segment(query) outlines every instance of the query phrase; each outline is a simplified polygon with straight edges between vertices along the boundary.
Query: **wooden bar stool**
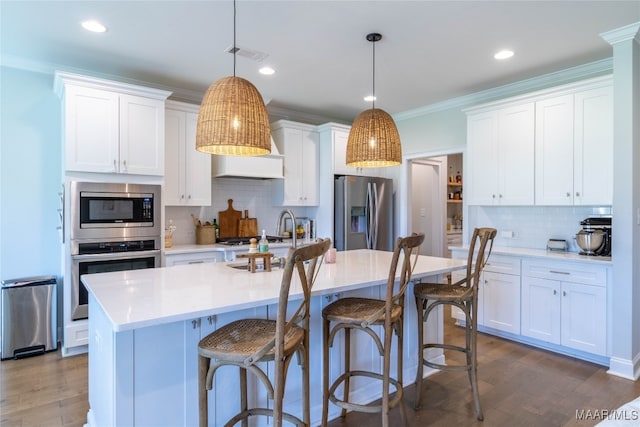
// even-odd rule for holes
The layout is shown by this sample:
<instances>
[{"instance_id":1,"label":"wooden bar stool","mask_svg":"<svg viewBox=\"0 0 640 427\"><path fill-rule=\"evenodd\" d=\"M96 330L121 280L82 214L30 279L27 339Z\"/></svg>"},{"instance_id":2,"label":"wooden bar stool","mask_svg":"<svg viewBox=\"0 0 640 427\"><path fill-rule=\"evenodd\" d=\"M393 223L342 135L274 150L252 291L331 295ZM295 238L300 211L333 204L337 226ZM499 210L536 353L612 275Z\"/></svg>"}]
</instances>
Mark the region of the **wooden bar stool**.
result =
<instances>
[{"instance_id":1,"label":"wooden bar stool","mask_svg":"<svg viewBox=\"0 0 640 427\"><path fill-rule=\"evenodd\" d=\"M420 407L423 375L423 365L445 371L467 371L473 395L477 419L483 421L483 416L479 396L477 377L477 353L476 349L477 335L477 316L478 284L481 271L490 255L497 229L489 228L475 228L470 243L466 273L466 277L452 284L442 284L420 283L415 285L414 293L418 314L418 368L416 376L416 394L414 408ZM446 304L457 307L465 313L465 347L443 343L424 343L423 332L423 326L427 321L429 315L434 308ZM438 348L457 351L465 354L467 363L448 365L440 364L429 361L423 355L426 348ZM488 253L485 258L485 251L488 241L492 242Z\"/></svg>"},{"instance_id":2,"label":"wooden bar stool","mask_svg":"<svg viewBox=\"0 0 640 427\"><path fill-rule=\"evenodd\" d=\"M276 320L256 319L245 319L232 322L211 333L200 341L198 346L199 362L199 418L201 427L208 426L208 390L212 389L213 376L221 366L237 366L240 370L240 412L224 425L231 426L242 420L242 426L247 426L249 417L259 415L273 416L274 426L281 426L283 419L298 426L310 426L309 397L309 315L311 290L324 256L331 243L329 238L310 245L289 251L282 278ZM283 412L283 400L287 370L294 354L297 354L302 371L302 418ZM247 370L256 375L266 387L269 398L273 400L273 409L265 408L248 408L247 397ZM298 274L304 298L299 301L289 301L291 280L295 270ZM257 366L258 362L274 361L273 385L264 371ZM287 310L289 304L295 304L295 311ZM305 261L310 261L305 269ZM292 313L287 318L287 312Z\"/></svg>"},{"instance_id":3,"label":"wooden bar stool","mask_svg":"<svg viewBox=\"0 0 640 427\"><path fill-rule=\"evenodd\" d=\"M322 312L323 320L323 403L322 426L326 426L328 421L328 400L342 408L341 416L345 417L347 410L366 412L381 412L383 426L389 426L389 412L396 404L400 406L403 423L407 425L406 411L403 404L402 373L403 320L404 314L404 295L412 274L411 257L414 250L417 257L418 249L424 240L424 234L415 234L409 237L397 239L388 276L386 297L384 300L364 298L342 298L328 305ZM382 373L357 370L350 370L350 334L352 329L366 332L375 342L383 361ZM350 378L356 376L374 378L382 381L382 401L380 405L366 405L349 402ZM333 344L336 333L344 329L345 343L345 352L344 356L345 370L329 388L329 349ZM392 332L397 334L397 378L390 378ZM384 335L383 343L371 326L383 325ZM339 400L335 395L335 391L340 384L344 384L344 396ZM401 254L403 255L397 288L395 279ZM392 385L396 391L395 396L390 400L390 389Z\"/></svg>"}]
</instances>

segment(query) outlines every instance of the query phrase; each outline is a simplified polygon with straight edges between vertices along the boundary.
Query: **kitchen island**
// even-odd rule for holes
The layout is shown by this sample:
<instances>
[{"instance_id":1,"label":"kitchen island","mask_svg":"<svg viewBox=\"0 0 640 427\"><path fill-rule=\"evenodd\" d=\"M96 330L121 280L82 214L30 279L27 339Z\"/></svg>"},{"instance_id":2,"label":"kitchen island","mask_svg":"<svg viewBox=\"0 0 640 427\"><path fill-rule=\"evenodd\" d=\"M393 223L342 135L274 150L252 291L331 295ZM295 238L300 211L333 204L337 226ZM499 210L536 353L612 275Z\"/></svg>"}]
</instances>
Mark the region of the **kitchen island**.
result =
<instances>
[{"instance_id":1,"label":"kitchen island","mask_svg":"<svg viewBox=\"0 0 640 427\"><path fill-rule=\"evenodd\" d=\"M89 410L87 421L90 426L124 426L197 425L197 345L199 340L220 326L241 318L271 318L275 316L282 270L252 273L232 268L224 263L203 263L162 268L84 275L81 280L89 290ZM333 299L348 296L382 298L392 254L384 251L358 250L338 252L336 263L322 265L312 292L310 367L312 424L318 424L322 405L321 309ZM217 373L209 402L210 418L217 426L229 419L238 410L238 369L230 368ZM410 286L406 299L404 354L404 386L413 382L417 366L416 345L416 311ZM413 274L415 280L465 268L465 260L420 256ZM380 356L369 336L353 338L352 366L372 370L380 370ZM294 413L301 412L299 369L293 364L288 375L284 406ZM355 400L370 401L380 397L380 386L373 387L365 381L353 381L352 392ZM265 402L267 398L262 386L249 376L249 398L252 403ZM442 313L424 330L430 340L442 340ZM291 298L302 298L301 290L294 280ZM330 376L335 378L341 370L340 363L333 363ZM333 360L338 362L342 349L337 345L332 350ZM330 404L330 417L336 417L340 409ZM433 359L442 358L442 353L433 352L426 356ZM258 424L264 425L267 418L259 417Z\"/></svg>"}]
</instances>

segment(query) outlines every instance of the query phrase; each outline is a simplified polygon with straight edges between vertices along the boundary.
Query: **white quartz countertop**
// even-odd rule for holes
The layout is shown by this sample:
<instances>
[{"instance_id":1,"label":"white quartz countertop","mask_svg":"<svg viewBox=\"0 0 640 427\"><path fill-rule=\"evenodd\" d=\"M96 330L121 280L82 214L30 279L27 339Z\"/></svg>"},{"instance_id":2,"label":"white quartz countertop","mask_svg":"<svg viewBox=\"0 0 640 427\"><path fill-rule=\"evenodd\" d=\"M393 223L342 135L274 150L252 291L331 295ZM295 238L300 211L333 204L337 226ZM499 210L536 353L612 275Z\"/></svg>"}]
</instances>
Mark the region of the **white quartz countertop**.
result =
<instances>
[{"instance_id":1,"label":"white quartz countertop","mask_svg":"<svg viewBox=\"0 0 640 427\"><path fill-rule=\"evenodd\" d=\"M595 256L587 256L574 252L550 251L543 249L538 249L511 247L500 247L494 246L492 250L493 254L524 257L535 258L542 258L550 260L567 261L573 261L593 263L604 265L611 265L612 261L611 257ZM467 244L462 246L452 246L448 248L453 252L460 251L467 253L469 246Z\"/></svg>"},{"instance_id":2,"label":"white quartz countertop","mask_svg":"<svg viewBox=\"0 0 640 427\"><path fill-rule=\"evenodd\" d=\"M81 280L112 322L114 332L124 331L223 313L276 303L278 299L282 270L276 267L270 272L261 271L254 273L232 268L225 263L202 263L178 266L82 275ZM337 252L336 263L322 265L312 291L312 296L337 293L386 283L392 252L365 250ZM413 278L428 277L464 268L467 260L420 256L413 273ZM299 280L295 275L290 298L302 298L302 292L299 286Z\"/></svg>"}]
</instances>

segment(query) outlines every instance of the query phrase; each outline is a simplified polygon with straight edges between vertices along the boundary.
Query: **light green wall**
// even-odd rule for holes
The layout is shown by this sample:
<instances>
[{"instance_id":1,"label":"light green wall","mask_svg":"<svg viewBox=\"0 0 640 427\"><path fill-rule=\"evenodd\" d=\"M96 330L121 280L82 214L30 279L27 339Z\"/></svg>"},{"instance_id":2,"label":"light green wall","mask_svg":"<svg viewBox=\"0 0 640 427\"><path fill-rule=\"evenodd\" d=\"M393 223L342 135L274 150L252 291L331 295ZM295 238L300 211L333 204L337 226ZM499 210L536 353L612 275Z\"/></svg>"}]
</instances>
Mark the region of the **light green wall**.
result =
<instances>
[{"instance_id":1,"label":"light green wall","mask_svg":"<svg viewBox=\"0 0 640 427\"><path fill-rule=\"evenodd\" d=\"M0 279L4 279L47 274L61 276L61 245L57 228L59 224L57 208L61 207L58 194L61 190L61 114L60 101L53 92L53 76L3 67L0 72Z\"/></svg>"},{"instance_id":2,"label":"light green wall","mask_svg":"<svg viewBox=\"0 0 640 427\"><path fill-rule=\"evenodd\" d=\"M397 121L397 125L400 135L402 143L404 156L411 156L411 154L435 153L444 153L456 151L462 151L466 145L466 115L462 112L460 108L452 108L413 118Z\"/></svg>"}]
</instances>

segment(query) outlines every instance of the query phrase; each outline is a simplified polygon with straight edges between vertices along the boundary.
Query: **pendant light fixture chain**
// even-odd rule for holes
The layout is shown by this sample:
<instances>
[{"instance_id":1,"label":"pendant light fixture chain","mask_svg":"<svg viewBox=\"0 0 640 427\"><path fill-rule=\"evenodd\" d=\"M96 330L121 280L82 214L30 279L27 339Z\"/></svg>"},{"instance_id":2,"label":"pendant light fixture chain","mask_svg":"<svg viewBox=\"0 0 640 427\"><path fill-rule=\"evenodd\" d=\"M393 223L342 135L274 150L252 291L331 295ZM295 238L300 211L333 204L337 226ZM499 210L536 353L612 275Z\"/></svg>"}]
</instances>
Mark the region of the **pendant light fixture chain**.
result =
<instances>
[{"instance_id":1,"label":"pendant light fixture chain","mask_svg":"<svg viewBox=\"0 0 640 427\"><path fill-rule=\"evenodd\" d=\"M233 3L233 77L236 77L236 56L237 52L236 41L236 0L234 0Z\"/></svg>"}]
</instances>

